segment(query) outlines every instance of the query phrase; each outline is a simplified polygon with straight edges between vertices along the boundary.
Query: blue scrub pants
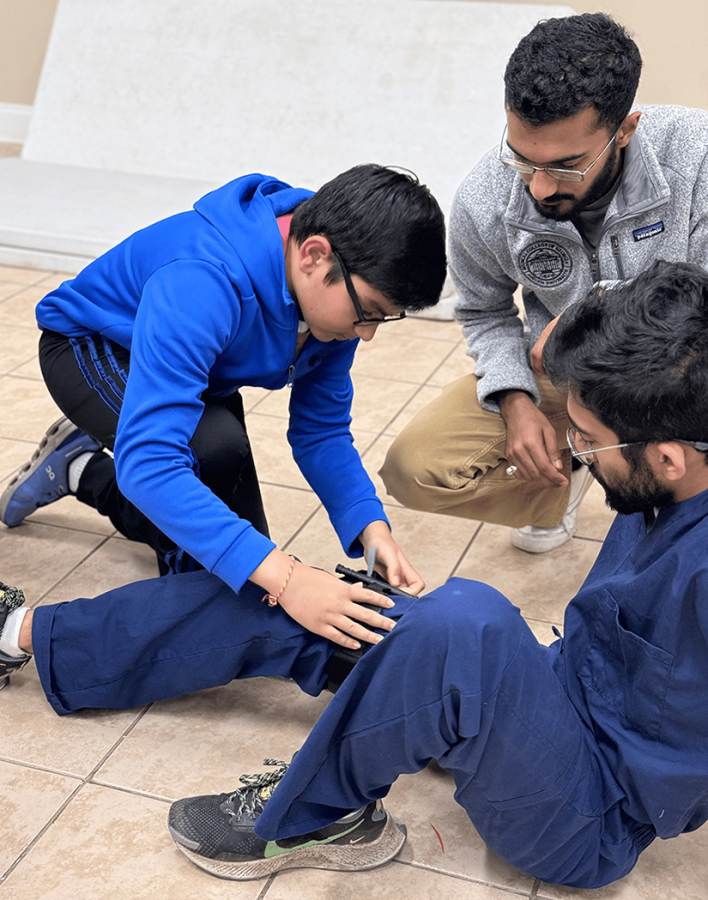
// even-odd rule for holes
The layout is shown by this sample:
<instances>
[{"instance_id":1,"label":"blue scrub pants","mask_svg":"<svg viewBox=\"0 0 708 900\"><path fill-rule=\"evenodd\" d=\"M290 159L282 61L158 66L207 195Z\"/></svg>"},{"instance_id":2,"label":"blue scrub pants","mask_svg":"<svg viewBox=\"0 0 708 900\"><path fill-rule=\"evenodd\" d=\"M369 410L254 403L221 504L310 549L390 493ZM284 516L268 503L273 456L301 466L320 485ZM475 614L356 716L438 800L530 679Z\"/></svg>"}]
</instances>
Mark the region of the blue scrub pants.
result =
<instances>
[{"instance_id":1,"label":"blue scrub pants","mask_svg":"<svg viewBox=\"0 0 708 900\"><path fill-rule=\"evenodd\" d=\"M434 758L454 776L457 799L487 844L510 863L542 880L593 889L625 876L654 836L653 830L626 818L619 807L623 794L557 674L560 648L540 646L514 606L494 589L476 582L452 578L445 586L419 600L396 598L396 628L363 656L325 710L259 818L256 831L265 839L283 838L317 829L355 808L386 795L399 774L420 771ZM126 707L263 674L293 678L303 690L315 696L324 686L333 645L301 628L281 610L260 603L261 590L249 585L236 595L209 572L195 572L169 576L120 588L95 599L36 608L33 626L35 653L42 684L52 706L60 714L87 707Z\"/></svg>"}]
</instances>

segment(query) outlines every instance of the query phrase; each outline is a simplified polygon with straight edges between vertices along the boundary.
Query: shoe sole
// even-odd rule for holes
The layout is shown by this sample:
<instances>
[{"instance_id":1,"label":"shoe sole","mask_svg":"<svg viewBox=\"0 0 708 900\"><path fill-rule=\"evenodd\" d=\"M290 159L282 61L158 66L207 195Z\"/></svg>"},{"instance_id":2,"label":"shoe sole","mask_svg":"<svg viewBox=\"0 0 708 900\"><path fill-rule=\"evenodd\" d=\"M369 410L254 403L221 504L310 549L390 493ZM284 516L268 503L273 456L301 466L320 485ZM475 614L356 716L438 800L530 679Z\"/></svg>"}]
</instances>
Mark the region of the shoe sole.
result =
<instances>
[{"instance_id":1,"label":"shoe sole","mask_svg":"<svg viewBox=\"0 0 708 900\"><path fill-rule=\"evenodd\" d=\"M320 844L281 854L269 859L260 859L241 862L230 862L210 859L200 855L181 844L173 829L169 829L177 846L194 864L217 877L230 880L251 880L263 878L285 869L314 868L344 871L362 871L378 867L394 858L400 851L406 840L406 827L387 811L387 820L380 836L368 845Z\"/></svg>"},{"instance_id":2,"label":"shoe sole","mask_svg":"<svg viewBox=\"0 0 708 900\"><path fill-rule=\"evenodd\" d=\"M15 527L25 520L11 524L5 523L5 517L8 506L18 488L39 469L49 455L59 448L62 443L78 428L69 420L63 416L50 426L30 460L21 469L8 484L0 499L0 520L9 527Z\"/></svg>"}]
</instances>

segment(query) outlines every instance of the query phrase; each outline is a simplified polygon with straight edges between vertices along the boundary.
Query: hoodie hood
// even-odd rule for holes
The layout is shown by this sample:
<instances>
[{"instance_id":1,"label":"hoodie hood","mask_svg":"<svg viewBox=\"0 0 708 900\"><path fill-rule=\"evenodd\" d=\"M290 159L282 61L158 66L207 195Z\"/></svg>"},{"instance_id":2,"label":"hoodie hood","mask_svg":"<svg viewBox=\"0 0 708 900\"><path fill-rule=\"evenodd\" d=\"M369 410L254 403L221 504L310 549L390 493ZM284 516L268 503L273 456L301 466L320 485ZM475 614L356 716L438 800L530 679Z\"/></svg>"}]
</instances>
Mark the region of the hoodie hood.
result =
<instances>
[{"instance_id":1,"label":"hoodie hood","mask_svg":"<svg viewBox=\"0 0 708 900\"><path fill-rule=\"evenodd\" d=\"M273 254L272 246L279 246L280 236L276 219L280 216L291 213L299 203L314 195L312 191L292 187L276 179L258 174L251 174L234 180L204 196L194 204L195 211L214 227L234 251L234 258L221 260L222 265L236 283L240 272L244 270L258 294L258 286L285 282L283 254ZM243 246L249 246L251 253L243 255Z\"/></svg>"}]
</instances>

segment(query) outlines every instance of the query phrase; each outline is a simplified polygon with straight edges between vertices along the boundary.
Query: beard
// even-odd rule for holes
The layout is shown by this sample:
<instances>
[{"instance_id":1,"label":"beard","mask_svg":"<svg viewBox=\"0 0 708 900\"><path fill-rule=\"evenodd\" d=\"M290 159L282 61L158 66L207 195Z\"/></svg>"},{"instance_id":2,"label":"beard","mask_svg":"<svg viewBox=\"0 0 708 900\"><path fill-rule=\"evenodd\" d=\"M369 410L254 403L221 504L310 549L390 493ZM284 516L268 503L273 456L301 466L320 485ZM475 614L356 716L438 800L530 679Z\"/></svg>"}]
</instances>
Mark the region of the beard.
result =
<instances>
[{"instance_id":1,"label":"beard","mask_svg":"<svg viewBox=\"0 0 708 900\"><path fill-rule=\"evenodd\" d=\"M675 503L674 492L658 481L642 452L642 456L629 458L630 471L628 476L615 482L614 479L604 478L598 471L594 463L589 467L593 476L603 488L607 506L618 513L628 515L639 512L644 513L669 507Z\"/></svg>"},{"instance_id":2,"label":"beard","mask_svg":"<svg viewBox=\"0 0 708 900\"><path fill-rule=\"evenodd\" d=\"M615 171L619 151L614 143L609 152L605 163L586 193L581 197L568 193L558 192L546 198L544 204L538 201L531 195L528 184L526 190L536 209L543 217L558 221L566 221L575 217L602 197L609 190L619 173ZM555 204L562 201L571 201L571 206L563 212L559 212Z\"/></svg>"}]
</instances>

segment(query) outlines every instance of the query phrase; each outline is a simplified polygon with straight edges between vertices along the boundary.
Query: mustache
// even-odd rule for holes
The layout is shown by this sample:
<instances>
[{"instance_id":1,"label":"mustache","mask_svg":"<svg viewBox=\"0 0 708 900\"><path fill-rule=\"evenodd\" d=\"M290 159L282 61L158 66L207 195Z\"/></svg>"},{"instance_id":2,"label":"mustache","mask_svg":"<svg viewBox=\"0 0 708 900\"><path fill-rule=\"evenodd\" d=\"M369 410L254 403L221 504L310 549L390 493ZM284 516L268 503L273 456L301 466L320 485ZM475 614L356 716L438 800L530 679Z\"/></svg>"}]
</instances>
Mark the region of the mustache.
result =
<instances>
[{"instance_id":1,"label":"mustache","mask_svg":"<svg viewBox=\"0 0 708 900\"><path fill-rule=\"evenodd\" d=\"M574 201L575 199L574 195L570 194L556 193L539 201L536 201L542 205L547 205L554 204L560 202L564 200Z\"/></svg>"},{"instance_id":2,"label":"mustache","mask_svg":"<svg viewBox=\"0 0 708 900\"><path fill-rule=\"evenodd\" d=\"M542 205L556 203L565 200L575 201L576 197L572 194L558 192L548 197L547 197L540 201L535 201ZM524 185L528 195L535 199L531 193L528 185Z\"/></svg>"}]
</instances>

